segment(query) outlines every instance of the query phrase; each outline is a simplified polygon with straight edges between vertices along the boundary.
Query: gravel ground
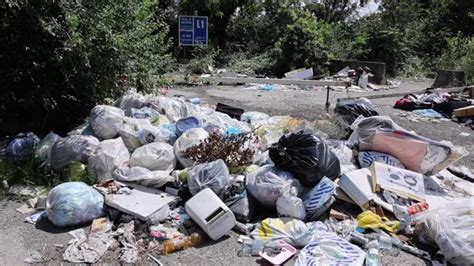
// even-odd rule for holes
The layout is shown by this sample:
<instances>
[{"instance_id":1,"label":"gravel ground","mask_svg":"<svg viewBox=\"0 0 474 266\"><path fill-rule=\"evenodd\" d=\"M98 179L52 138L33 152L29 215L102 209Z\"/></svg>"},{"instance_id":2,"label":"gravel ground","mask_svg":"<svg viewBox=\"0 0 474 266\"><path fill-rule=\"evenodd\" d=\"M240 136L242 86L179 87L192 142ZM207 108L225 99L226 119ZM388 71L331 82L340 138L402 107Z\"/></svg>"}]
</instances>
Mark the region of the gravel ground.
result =
<instances>
[{"instance_id":1,"label":"gravel ground","mask_svg":"<svg viewBox=\"0 0 474 266\"><path fill-rule=\"evenodd\" d=\"M179 94L187 96L200 97L204 102L213 103L220 102L250 110L263 111L273 115L290 115L310 120L315 120L325 117L324 106L327 92L322 89L316 90L277 90L271 91L249 90L244 87L224 86L196 86L185 88L178 88L170 91L169 95ZM62 255L71 237L64 231L59 231L55 228L47 224L34 225L23 223L23 215L15 211L23 203L7 198L0 198L0 265L20 265L33 251L39 251L48 263L63 263ZM448 140L457 145L463 146L471 153L458 163L468 166L472 169L474 165L473 155L474 151L472 130L450 121L432 122L412 122L396 114L400 112L391 108L397 97L373 99L381 114L389 115L401 126L414 131L424 136L439 140ZM251 265L263 263L259 258L241 258L236 255L239 248L237 241L238 235L232 232L229 236L217 242L210 242L197 247L159 258L165 265ZM404 81L398 89L387 91L367 93L353 93L331 92L330 99L333 107L337 98L382 94L397 92L417 91L430 86L433 81L416 82ZM430 263L405 253L401 253L398 257L383 256L383 265L424 265ZM116 262L116 253L110 251L102 262ZM461 136L462 132L470 133L470 136ZM144 257L141 263L151 263ZM332 133L330 128L322 130ZM294 259L285 265L293 264Z\"/></svg>"}]
</instances>

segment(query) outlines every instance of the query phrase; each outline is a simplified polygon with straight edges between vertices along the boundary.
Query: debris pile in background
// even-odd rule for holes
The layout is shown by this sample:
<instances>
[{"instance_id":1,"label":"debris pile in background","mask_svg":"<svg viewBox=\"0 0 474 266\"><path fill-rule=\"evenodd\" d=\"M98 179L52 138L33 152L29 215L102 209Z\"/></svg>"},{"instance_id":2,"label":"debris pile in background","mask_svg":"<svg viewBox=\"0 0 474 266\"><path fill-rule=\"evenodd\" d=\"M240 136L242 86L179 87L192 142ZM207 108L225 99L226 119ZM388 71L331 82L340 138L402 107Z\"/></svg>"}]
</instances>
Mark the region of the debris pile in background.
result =
<instances>
[{"instance_id":1,"label":"debris pile in background","mask_svg":"<svg viewBox=\"0 0 474 266\"><path fill-rule=\"evenodd\" d=\"M75 263L98 263L108 251L116 251L122 263L139 263L149 259L159 263L160 256L218 240L232 230L240 234L238 256L259 256L274 264L281 264L297 254L296 265L325 264L380 265L384 256L398 256L402 250L431 261L439 250L448 263L474 264L474 215L473 211L474 189L469 169L447 168L466 154L465 148L453 146L450 142L433 140L406 130L387 117L379 116L371 102L365 99L338 103L335 111L345 118L350 136L345 140L330 140L310 122L285 116L273 116L220 104L216 106L194 104L181 98L137 94L130 91L115 102L114 106L100 105L93 108L87 122L63 137L50 133L41 140L32 133L20 134L7 142L1 151L2 159L20 161L33 154L43 167L59 172L68 180L85 181L95 185L89 186L82 182L66 182L53 188L47 196L41 196L19 209L32 224L44 219L60 227L93 225L87 234L82 228L70 232L73 236L63 255L64 260ZM344 69L335 78L353 79L360 88L368 89L370 71ZM424 107L426 101L439 102L449 98L442 93L432 97L419 97L408 105ZM415 247L416 242L431 246L427 251ZM41 255L28 258L27 262L42 261Z\"/></svg>"}]
</instances>

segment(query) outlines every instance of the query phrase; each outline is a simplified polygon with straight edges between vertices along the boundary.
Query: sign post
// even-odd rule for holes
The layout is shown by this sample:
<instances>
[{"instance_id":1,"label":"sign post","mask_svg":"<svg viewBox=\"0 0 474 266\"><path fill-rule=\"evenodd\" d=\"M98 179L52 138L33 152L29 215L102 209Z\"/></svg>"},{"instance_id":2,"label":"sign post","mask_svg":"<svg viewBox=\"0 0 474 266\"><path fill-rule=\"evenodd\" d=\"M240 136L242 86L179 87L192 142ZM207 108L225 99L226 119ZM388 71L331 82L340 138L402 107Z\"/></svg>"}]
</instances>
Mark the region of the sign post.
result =
<instances>
[{"instance_id":1,"label":"sign post","mask_svg":"<svg viewBox=\"0 0 474 266\"><path fill-rule=\"evenodd\" d=\"M179 16L179 46L201 46L199 45L208 46L208 17L204 16Z\"/></svg>"}]
</instances>

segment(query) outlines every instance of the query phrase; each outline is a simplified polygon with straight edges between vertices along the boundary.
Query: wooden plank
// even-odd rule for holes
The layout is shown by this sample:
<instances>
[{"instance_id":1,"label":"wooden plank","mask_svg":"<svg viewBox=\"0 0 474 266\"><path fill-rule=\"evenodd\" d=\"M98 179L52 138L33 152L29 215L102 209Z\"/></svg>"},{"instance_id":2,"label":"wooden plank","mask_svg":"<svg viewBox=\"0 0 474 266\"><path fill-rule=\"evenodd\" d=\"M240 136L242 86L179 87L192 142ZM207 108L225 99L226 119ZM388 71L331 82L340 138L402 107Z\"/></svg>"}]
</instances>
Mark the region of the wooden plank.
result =
<instances>
[{"instance_id":1,"label":"wooden plank","mask_svg":"<svg viewBox=\"0 0 474 266\"><path fill-rule=\"evenodd\" d=\"M350 84L350 82L342 81L335 81L313 80L304 80L286 79L264 78L250 78L228 77L212 77L192 76L184 78L185 77L178 76L174 77L168 77L175 83L183 83L202 82L206 82L214 84L222 83L231 84L253 83L264 84L296 85L321 86L346 86Z\"/></svg>"}]
</instances>

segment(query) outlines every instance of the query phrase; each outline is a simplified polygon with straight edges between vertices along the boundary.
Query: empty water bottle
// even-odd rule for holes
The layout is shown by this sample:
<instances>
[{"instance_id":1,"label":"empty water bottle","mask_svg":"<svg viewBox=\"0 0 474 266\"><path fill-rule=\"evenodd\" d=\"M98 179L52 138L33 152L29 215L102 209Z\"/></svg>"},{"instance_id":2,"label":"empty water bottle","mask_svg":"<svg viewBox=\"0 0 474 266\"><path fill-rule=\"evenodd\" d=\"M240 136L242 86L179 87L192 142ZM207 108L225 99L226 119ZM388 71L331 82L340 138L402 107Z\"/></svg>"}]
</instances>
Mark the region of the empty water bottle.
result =
<instances>
[{"instance_id":1,"label":"empty water bottle","mask_svg":"<svg viewBox=\"0 0 474 266\"><path fill-rule=\"evenodd\" d=\"M365 263L366 266L382 266L381 259L379 252L379 244L377 240L372 240L367 244L368 250L366 258Z\"/></svg>"}]
</instances>

